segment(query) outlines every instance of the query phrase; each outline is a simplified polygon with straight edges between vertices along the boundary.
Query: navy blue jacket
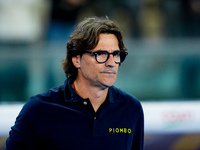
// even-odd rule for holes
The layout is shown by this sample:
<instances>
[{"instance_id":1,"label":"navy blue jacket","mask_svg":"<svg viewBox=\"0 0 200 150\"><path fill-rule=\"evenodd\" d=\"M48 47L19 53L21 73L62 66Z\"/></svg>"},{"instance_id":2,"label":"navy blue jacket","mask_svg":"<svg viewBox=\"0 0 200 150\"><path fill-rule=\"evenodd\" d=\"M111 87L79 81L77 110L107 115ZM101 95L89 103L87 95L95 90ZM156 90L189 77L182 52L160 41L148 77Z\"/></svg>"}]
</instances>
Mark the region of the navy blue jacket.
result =
<instances>
[{"instance_id":1,"label":"navy blue jacket","mask_svg":"<svg viewBox=\"0 0 200 150\"><path fill-rule=\"evenodd\" d=\"M96 113L95 112L89 100L81 98L73 89L70 84L70 80L67 79L64 85L51 89L44 93L31 97L24 106L17 118L15 124L11 129L6 144L6 149L9 150L47 150L102 150L143 150L144 121L143 112L141 104L136 98L113 86L109 87L108 95L106 100L100 107Z\"/></svg>"}]
</instances>

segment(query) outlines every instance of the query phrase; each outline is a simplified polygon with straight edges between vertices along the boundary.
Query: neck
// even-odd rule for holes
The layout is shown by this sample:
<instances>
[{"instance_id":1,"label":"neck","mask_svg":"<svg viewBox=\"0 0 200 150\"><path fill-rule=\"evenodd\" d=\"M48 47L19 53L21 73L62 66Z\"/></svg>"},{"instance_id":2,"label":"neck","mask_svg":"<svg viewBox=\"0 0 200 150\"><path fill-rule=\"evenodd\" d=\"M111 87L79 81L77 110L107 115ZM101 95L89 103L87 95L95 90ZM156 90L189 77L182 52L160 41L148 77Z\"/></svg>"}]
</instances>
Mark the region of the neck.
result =
<instances>
[{"instance_id":1,"label":"neck","mask_svg":"<svg viewBox=\"0 0 200 150\"><path fill-rule=\"evenodd\" d=\"M85 99L85 98L89 98L90 101L95 111L96 112L101 105L105 100L107 96L108 90L108 88L101 88L97 86L93 86L88 84L84 84L81 82L78 81L80 80L75 80L73 84L72 85L72 86L78 95Z\"/></svg>"}]
</instances>

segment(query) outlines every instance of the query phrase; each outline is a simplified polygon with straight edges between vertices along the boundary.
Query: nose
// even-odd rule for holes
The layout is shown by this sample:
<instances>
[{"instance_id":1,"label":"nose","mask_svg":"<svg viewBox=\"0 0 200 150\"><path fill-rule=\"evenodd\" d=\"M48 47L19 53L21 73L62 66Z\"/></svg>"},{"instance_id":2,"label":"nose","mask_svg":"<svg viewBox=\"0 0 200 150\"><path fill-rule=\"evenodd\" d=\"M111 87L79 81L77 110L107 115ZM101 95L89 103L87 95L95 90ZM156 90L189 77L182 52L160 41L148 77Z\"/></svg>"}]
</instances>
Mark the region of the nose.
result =
<instances>
[{"instance_id":1,"label":"nose","mask_svg":"<svg viewBox=\"0 0 200 150\"><path fill-rule=\"evenodd\" d=\"M110 54L108 59L105 63L106 66L110 67L114 67L116 64L114 60L114 56L111 54Z\"/></svg>"}]
</instances>

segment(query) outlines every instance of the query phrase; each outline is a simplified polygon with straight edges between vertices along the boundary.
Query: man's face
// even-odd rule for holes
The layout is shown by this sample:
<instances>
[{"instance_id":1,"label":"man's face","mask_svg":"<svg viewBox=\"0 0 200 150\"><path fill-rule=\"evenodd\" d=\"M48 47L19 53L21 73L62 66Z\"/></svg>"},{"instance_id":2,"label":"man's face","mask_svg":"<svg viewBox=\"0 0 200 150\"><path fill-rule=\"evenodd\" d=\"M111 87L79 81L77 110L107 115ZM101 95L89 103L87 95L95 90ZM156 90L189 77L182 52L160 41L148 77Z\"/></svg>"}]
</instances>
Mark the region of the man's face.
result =
<instances>
[{"instance_id":1,"label":"man's face","mask_svg":"<svg viewBox=\"0 0 200 150\"><path fill-rule=\"evenodd\" d=\"M81 79L80 80L85 83L83 84L88 84L93 86L97 86L102 88L106 88L114 84L115 80L116 80L119 64L116 64L113 59L113 55L110 55L109 59L104 63L98 63L96 60L94 55L86 53L82 55L82 58L79 57L80 62L78 68L78 75L77 80ZM110 53L115 52L113 51L119 50L118 40L114 34L100 34L99 39L99 41L97 45L92 51L93 52L101 50L104 50Z\"/></svg>"}]
</instances>

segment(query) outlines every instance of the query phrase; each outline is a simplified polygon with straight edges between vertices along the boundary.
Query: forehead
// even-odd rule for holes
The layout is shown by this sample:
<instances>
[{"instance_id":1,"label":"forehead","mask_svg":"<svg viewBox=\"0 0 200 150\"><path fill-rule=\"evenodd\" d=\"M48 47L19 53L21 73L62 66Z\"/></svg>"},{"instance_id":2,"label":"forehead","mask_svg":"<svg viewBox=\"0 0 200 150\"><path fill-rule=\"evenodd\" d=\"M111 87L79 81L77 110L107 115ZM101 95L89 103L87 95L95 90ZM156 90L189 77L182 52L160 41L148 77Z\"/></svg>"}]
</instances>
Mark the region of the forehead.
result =
<instances>
[{"instance_id":1,"label":"forehead","mask_svg":"<svg viewBox=\"0 0 200 150\"><path fill-rule=\"evenodd\" d=\"M117 37L113 34L100 34L99 37L99 41L97 45L94 49L95 50L119 50L119 43Z\"/></svg>"}]
</instances>

